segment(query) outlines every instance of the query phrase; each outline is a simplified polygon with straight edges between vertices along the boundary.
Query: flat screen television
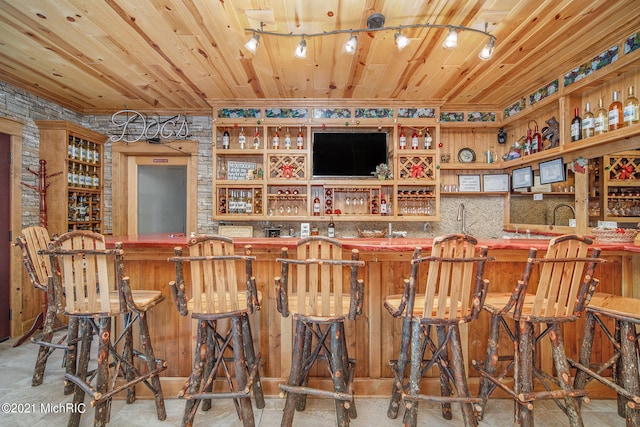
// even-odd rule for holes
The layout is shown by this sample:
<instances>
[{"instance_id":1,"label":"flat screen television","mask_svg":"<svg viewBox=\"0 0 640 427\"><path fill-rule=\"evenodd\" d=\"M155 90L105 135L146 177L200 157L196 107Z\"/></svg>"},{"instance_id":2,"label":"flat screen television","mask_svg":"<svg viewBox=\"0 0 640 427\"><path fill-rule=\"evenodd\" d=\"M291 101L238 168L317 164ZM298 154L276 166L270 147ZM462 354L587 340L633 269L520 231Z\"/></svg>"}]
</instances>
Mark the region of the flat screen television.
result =
<instances>
[{"instance_id":1,"label":"flat screen television","mask_svg":"<svg viewBox=\"0 0 640 427\"><path fill-rule=\"evenodd\" d=\"M312 158L312 176L317 177L373 177L372 173L380 163L387 163L387 147L388 133L384 131L369 131L337 132L325 131L313 133Z\"/></svg>"}]
</instances>

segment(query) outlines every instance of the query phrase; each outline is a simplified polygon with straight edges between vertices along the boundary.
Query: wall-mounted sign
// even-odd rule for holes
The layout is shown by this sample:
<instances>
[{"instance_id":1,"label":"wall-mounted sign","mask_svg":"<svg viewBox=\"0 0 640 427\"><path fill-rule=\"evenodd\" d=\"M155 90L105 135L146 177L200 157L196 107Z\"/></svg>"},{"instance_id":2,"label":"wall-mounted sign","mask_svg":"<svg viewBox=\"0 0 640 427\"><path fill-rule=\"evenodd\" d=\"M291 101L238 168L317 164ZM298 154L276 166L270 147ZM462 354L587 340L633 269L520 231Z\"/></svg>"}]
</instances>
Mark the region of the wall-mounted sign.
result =
<instances>
[{"instance_id":1,"label":"wall-mounted sign","mask_svg":"<svg viewBox=\"0 0 640 427\"><path fill-rule=\"evenodd\" d=\"M159 143L161 139L186 139L189 135L187 117L180 114L163 120L158 118L154 119L148 118L141 113L134 110L125 109L117 112L112 115L112 124L119 128L119 134L110 136L110 142L115 142L122 141L126 143L130 143L145 140L152 143Z\"/></svg>"}]
</instances>

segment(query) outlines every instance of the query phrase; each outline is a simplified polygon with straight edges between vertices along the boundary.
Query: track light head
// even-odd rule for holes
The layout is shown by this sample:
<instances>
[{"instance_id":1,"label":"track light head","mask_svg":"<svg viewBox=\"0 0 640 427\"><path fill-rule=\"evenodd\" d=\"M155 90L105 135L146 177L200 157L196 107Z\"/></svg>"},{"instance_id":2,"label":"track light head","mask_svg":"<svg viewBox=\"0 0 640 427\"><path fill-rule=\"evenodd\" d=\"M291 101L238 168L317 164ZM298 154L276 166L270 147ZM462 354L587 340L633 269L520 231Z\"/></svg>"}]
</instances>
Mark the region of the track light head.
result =
<instances>
[{"instance_id":1,"label":"track light head","mask_svg":"<svg viewBox=\"0 0 640 427\"><path fill-rule=\"evenodd\" d=\"M403 35L398 31L396 33L394 37L395 43L397 47L400 51L404 49L409 43L410 41L407 37Z\"/></svg>"},{"instance_id":2,"label":"track light head","mask_svg":"<svg viewBox=\"0 0 640 427\"><path fill-rule=\"evenodd\" d=\"M306 57L306 50L307 52L306 46L306 42L304 38L302 38L302 39L296 48L294 52L294 56L300 59L305 59Z\"/></svg>"},{"instance_id":3,"label":"track light head","mask_svg":"<svg viewBox=\"0 0 640 427\"><path fill-rule=\"evenodd\" d=\"M358 41L356 36L352 34L348 40L345 44L344 48L345 52L351 55L354 55L356 51Z\"/></svg>"},{"instance_id":4,"label":"track light head","mask_svg":"<svg viewBox=\"0 0 640 427\"><path fill-rule=\"evenodd\" d=\"M494 45L494 40L492 37L489 42L486 44L478 55L481 60L486 60L484 61L491 59L493 53Z\"/></svg>"},{"instance_id":5,"label":"track light head","mask_svg":"<svg viewBox=\"0 0 640 427\"><path fill-rule=\"evenodd\" d=\"M457 47L458 37L458 32L456 28L451 27L443 43L443 47L446 49L455 48Z\"/></svg>"},{"instance_id":6,"label":"track light head","mask_svg":"<svg viewBox=\"0 0 640 427\"><path fill-rule=\"evenodd\" d=\"M244 47L249 51L254 54L256 53L258 45L259 45L259 35L254 33L252 37L245 43Z\"/></svg>"}]
</instances>

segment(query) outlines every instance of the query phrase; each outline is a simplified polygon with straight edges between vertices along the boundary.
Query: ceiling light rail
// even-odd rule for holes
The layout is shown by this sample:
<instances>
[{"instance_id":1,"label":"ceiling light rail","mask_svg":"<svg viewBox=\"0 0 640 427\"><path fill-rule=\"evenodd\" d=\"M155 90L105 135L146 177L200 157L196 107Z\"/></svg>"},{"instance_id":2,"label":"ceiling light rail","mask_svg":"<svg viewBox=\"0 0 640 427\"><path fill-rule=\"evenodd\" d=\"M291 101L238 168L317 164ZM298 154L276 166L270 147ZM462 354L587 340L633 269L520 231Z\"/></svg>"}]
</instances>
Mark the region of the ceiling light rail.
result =
<instances>
[{"instance_id":1,"label":"ceiling light rail","mask_svg":"<svg viewBox=\"0 0 640 427\"><path fill-rule=\"evenodd\" d=\"M481 60L489 60L493 53L496 37L486 31L489 25L485 22L485 30L458 25L422 23L393 26L384 26L384 16L380 14L372 14L367 21L367 28L336 30L314 33L282 33L263 30L264 22L260 23L260 29L244 28L248 32L252 32L252 36L244 45L246 49L255 54L259 44L259 39L261 35L281 37L297 37L301 39L294 52L294 56L302 59L306 58L307 44L305 39L340 34L350 34L344 46L345 53L354 55L357 50L357 33L381 31L395 31L394 40L399 50L405 48L410 42L409 38L402 34L403 30L418 28L432 28L449 29L442 46L447 49L457 47L459 32L468 31L478 33L488 38L488 42L478 55Z\"/></svg>"}]
</instances>

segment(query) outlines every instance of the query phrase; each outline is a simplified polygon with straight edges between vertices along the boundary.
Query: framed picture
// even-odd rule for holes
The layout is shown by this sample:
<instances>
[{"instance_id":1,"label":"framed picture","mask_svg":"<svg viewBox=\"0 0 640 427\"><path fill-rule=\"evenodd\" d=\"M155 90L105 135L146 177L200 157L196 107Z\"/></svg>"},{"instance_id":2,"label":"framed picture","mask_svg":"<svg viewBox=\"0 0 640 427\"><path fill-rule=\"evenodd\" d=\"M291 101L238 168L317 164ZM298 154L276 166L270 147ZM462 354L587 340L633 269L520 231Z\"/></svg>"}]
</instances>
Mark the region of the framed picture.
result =
<instances>
[{"instance_id":1,"label":"framed picture","mask_svg":"<svg viewBox=\"0 0 640 427\"><path fill-rule=\"evenodd\" d=\"M483 192L509 192L509 174L488 174L483 176Z\"/></svg>"},{"instance_id":2,"label":"framed picture","mask_svg":"<svg viewBox=\"0 0 640 427\"><path fill-rule=\"evenodd\" d=\"M530 187L533 185L533 171L531 166L528 166L512 170L512 188L515 189Z\"/></svg>"},{"instance_id":3,"label":"framed picture","mask_svg":"<svg viewBox=\"0 0 640 427\"><path fill-rule=\"evenodd\" d=\"M548 184L558 182L562 182L566 180L566 176L565 167L562 158L559 158L539 163L540 184Z\"/></svg>"},{"instance_id":4,"label":"framed picture","mask_svg":"<svg viewBox=\"0 0 640 427\"><path fill-rule=\"evenodd\" d=\"M458 186L460 192L481 192L480 183L480 175L458 175Z\"/></svg>"}]
</instances>

